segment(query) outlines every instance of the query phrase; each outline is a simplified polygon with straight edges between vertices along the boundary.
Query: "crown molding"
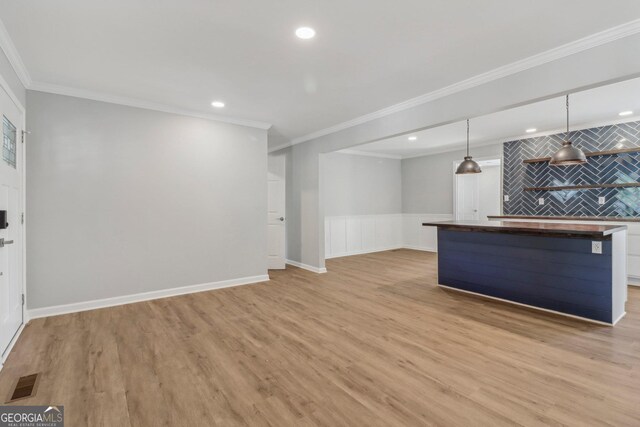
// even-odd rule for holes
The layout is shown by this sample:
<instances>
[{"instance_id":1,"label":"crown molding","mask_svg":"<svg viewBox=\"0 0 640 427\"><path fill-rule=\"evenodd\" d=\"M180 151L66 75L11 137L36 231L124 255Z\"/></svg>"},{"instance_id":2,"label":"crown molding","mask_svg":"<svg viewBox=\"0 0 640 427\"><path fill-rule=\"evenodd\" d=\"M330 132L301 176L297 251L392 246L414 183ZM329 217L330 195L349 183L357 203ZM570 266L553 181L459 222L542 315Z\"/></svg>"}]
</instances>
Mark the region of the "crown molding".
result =
<instances>
[{"instance_id":1,"label":"crown molding","mask_svg":"<svg viewBox=\"0 0 640 427\"><path fill-rule=\"evenodd\" d=\"M287 145L281 145L275 148L280 149L305 142L333 133L402 111L457 93L548 63L593 48L627 37L640 33L640 18L627 23L596 33L563 45L492 70L428 93L362 116L294 139Z\"/></svg>"},{"instance_id":2,"label":"crown molding","mask_svg":"<svg viewBox=\"0 0 640 427\"><path fill-rule=\"evenodd\" d=\"M352 155L364 156L381 158L394 159L398 160L403 159L401 155L373 152L357 150L358 149L345 149L334 152L336 153Z\"/></svg>"},{"instance_id":3,"label":"crown molding","mask_svg":"<svg viewBox=\"0 0 640 427\"><path fill-rule=\"evenodd\" d=\"M474 148L496 145L516 141L539 138L538 137L562 134L566 132L566 128L562 127L529 134L523 134L498 138L496 139L489 139L472 142L471 146L472 154ZM572 126L571 132L578 132L584 130L640 121L640 115L633 116L612 120L578 123ZM466 149L466 143L456 143L454 144L430 150L427 150L417 153L401 156L403 160L440 154Z\"/></svg>"},{"instance_id":4,"label":"crown molding","mask_svg":"<svg viewBox=\"0 0 640 427\"><path fill-rule=\"evenodd\" d=\"M33 81L3 22L0 19L0 48L5 54L15 72L25 89L75 97L145 109L227 123L267 130L272 127L270 123L198 112L167 105L131 98L48 83Z\"/></svg>"},{"instance_id":5,"label":"crown molding","mask_svg":"<svg viewBox=\"0 0 640 427\"><path fill-rule=\"evenodd\" d=\"M640 33L640 18L627 23L599 32L532 56L492 70L428 93L330 127L293 139L289 142L270 149L269 153L308 141L411 108L493 81L605 44ZM41 82L33 82L2 20L0 20L0 45L25 89L71 96L170 113L194 117L268 130L272 125L268 123L256 121L202 113L147 101Z\"/></svg>"},{"instance_id":6,"label":"crown molding","mask_svg":"<svg viewBox=\"0 0 640 427\"><path fill-rule=\"evenodd\" d=\"M466 148L466 142L461 142L428 150L418 153L410 154L402 156L402 160L435 155L453 152L456 151L464 151ZM475 148L496 145L502 144L503 143L502 139L496 140L490 139L479 141L471 143L471 154L473 154L473 149ZM475 156L474 157L475 160L479 160Z\"/></svg>"},{"instance_id":7,"label":"crown molding","mask_svg":"<svg viewBox=\"0 0 640 427\"><path fill-rule=\"evenodd\" d=\"M290 147L293 145L291 142L288 142L281 144L274 147L268 148L268 153L273 153L280 150Z\"/></svg>"},{"instance_id":8,"label":"crown molding","mask_svg":"<svg viewBox=\"0 0 640 427\"><path fill-rule=\"evenodd\" d=\"M0 18L0 47L3 51L17 75L23 86L27 89L32 84L32 80L25 65L24 64L2 20Z\"/></svg>"},{"instance_id":9,"label":"crown molding","mask_svg":"<svg viewBox=\"0 0 640 427\"><path fill-rule=\"evenodd\" d=\"M6 81L2 75L0 75L0 87L4 90L15 105L24 115L26 112L26 108L18 98L10 86Z\"/></svg>"},{"instance_id":10,"label":"crown molding","mask_svg":"<svg viewBox=\"0 0 640 427\"><path fill-rule=\"evenodd\" d=\"M109 94L47 83L37 82L32 82L29 90L69 96L122 105L156 111L204 119L267 130L271 127L271 124L263 122L203 113L199 112L133 98L123 97Z\"/></svg>"}]
</instances>

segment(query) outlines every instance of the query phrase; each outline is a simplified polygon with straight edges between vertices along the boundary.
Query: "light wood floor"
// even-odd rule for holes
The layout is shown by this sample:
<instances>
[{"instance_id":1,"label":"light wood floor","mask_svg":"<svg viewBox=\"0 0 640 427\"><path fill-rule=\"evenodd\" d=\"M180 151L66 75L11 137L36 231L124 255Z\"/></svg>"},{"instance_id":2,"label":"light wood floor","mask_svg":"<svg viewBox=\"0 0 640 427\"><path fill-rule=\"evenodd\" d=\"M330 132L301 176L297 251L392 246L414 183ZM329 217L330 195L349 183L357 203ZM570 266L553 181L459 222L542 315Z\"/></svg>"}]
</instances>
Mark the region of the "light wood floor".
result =
<instances>
[{"instance_id":1,"label":"light wood floor","mask_svg":"<svg viewBox=\"0 0 640 427\"><path fill-rule=\"evenodd\" d=\"M24 404L64 404L68 426L327 425L576 425L640 425L640 288L630 289L627 316L613 329L447 291L436 287L436 256L425 252L400 250L331 260L326 263L330 273L318 275L295 268L273 273L270 282L31 321L24 331L0 375L0 397L6 398L16 377L34 372L43 372L37 396L20 402Z\"/></svg>"}]
</instances>

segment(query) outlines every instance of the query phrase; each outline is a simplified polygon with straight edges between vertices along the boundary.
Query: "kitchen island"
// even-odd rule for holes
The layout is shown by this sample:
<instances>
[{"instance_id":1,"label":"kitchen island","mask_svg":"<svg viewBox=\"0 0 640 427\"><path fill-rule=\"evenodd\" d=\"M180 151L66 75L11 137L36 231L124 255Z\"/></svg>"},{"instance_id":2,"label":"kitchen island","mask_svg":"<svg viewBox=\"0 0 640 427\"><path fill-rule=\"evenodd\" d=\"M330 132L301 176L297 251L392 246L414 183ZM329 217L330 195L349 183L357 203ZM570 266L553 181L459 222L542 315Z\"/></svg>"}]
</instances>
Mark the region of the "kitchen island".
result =
<instances>
[{"instance_id":1,"label":"kitchen island","mask_svg":"<svg viewBox=\"0 0 640 427\"><path fill-rule=\"evenodd\" d=\"M449 221L445 222L423 223L423 226L433 226L438 228L438 280L439 286L476 294L596 322L613 325L624 316L627 291L626 252L626 225L606 225L503 221Z\"/></svg>"}]
</instances>

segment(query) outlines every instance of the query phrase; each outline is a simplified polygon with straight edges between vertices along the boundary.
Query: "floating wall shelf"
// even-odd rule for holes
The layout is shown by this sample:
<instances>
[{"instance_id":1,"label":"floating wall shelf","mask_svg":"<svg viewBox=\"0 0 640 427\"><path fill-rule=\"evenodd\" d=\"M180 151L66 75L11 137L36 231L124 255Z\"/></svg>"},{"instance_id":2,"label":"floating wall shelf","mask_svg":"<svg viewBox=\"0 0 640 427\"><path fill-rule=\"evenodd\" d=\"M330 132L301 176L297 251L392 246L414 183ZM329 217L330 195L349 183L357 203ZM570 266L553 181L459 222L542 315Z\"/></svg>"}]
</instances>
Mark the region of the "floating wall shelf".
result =
<instances>
[{"instance_id":1,"label":"floating wall shelf","mask_svg":"<svg viewBox=\"0 0 640 427\"><path fill-rule=\"evenodd\" d=\"M627 188L640 187L639 181L634 183L627 183L605 184L591 184L585 185L563 186L536 187L526 187L522 190L527 191L553 191L576 190L596 189L603 188Z\"/></svg>"},{"instance_id":2,"label":"floating wall shelf","mask_svg":"<svg viewBox=\"0 0 640 427\"><path fill-rule=\"evenodd\" d=\"M629 153L640 152L640 147L635 147L631 148L627 148L595 152L585 153L585 157L590 157L608 155L613 155L618 154ZM544 158L539 158L527 159L523 160L524 164L534 163L549 162L551 158L549 156Z\"/></svg>"}]
</instances>

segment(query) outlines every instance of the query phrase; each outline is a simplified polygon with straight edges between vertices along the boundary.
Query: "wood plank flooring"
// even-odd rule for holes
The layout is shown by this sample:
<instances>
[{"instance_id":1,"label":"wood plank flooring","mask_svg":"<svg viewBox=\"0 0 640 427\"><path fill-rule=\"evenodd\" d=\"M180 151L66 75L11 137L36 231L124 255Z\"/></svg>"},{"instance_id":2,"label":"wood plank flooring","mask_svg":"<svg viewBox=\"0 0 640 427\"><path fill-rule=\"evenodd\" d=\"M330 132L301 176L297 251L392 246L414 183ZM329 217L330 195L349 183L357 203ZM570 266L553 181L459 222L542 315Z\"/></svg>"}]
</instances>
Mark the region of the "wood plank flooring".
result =
<instances>
[{"instance_id":1,"label":"wood plank flooring","mask_svg":"<svg viewBox=\"0 0 640 427\"><path fill-rule=\"evenodd\" d=\"M32 321L25 329L0 374L0 398L5 399L18 376L42 372L37 395L18 404L64 404L67 426L185 426L236 425L307 426L507 425L640 426L640 288L630 288L626 317L613 329L436 288L436 254L399 250L330 260L327 274L319 275L295 268L272 272L268 283L212 291Z\"/></svg>"}]
</instances>

